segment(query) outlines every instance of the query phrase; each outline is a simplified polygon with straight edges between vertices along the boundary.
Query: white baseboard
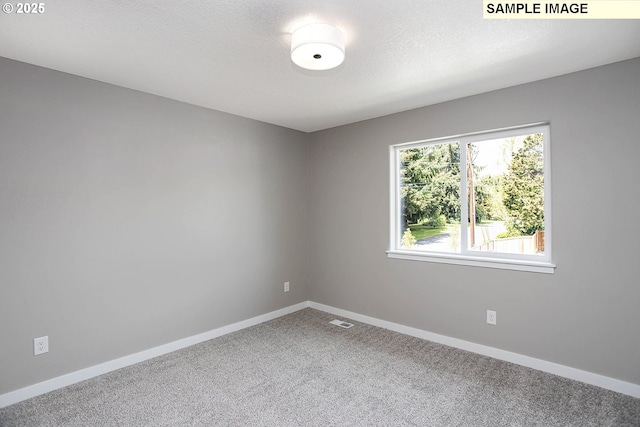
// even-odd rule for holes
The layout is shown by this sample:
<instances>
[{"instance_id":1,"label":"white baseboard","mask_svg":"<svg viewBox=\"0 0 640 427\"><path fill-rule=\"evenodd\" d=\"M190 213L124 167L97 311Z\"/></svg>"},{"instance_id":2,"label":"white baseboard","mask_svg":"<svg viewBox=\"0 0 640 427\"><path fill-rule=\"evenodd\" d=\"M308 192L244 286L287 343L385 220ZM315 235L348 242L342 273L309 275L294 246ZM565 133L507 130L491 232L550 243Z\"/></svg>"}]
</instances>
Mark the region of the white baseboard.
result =
<instances>
[{"instance_id":1,"label":"white baseboard","mask_svg":"<svg viewBox=\"0 0 640 427\"><path fill-rule=\"evenodd\" d=\"M600 387L640 399L640 385L623 381L559 364L507 351L418 329L340 309L330 306L309 301L309 307L336 315L408 335L498 359L552 374Z\"/></svg>"},{"instance_id":2,"label":"white baseboard","mask_svg":"<svg viewBox=\"0 0 640 427\"><path fill-rule=\"evenodd\" d=\"M67 386L119 369L159 356L193 345L271 320L294 312L309 307L309 301L301 303L232 324L156 347L83 369L4 394L0 396L0 408Z\"/></svg>"},{"instance_id":3,"label":"white baseboard","mask_svg":"<svg viewBox=\"0 0 640 427\"><path fill-rule=\"evenodd\" d=\"M162 355L268 321L294 312L309 307L336 315L408 335L513 363L604 388L634 397L640 398L640 385L622 381L601 375L511 352L410 327L310 301L306 301L298 304L183 339L77 371L32 385L0 396L0 408L67 386Z\"/></svg>"}]
</instances>

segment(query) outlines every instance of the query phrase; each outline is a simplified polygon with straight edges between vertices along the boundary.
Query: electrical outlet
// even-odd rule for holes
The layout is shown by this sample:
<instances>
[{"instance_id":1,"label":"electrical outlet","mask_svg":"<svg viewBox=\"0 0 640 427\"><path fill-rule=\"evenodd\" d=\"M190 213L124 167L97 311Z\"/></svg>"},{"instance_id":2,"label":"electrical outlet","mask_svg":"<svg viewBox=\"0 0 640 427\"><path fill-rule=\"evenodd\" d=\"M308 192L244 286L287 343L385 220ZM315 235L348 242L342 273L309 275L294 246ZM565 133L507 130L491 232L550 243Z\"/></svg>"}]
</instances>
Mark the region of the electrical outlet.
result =
<instances>
[{"instance_id":1,"label":"electrical outlet","mask_svg":"<svg viewBox=\"0 0 640 427\"><path fill-rule=\"evenodd\" d=\"M286 282L284 282L284 292L289 292L290 290L290 282L288 281Z\"/></svg>"},{"instance_id":2,"label":"electrical outlet","mask_svg":"<svg viewBox=\"0 0 640 427\"><path fill-rule=\"evenodd\" d=\"M46 353L49 351L48 340L48 336L43 336L45 337L35 338L34 341L34 356Z\"/></svg>"},{"instance_id":3,"label":"electrical outlet","mask_svg":"<svg viewBox=\"0 0 640 427\"><path fill-rule=\"evenodd\" d=\"M496 311L491 310L487 310L487 314L486 321L488 324L495 325L497 324L497 315Z\"/></svg>"}]
</instances>

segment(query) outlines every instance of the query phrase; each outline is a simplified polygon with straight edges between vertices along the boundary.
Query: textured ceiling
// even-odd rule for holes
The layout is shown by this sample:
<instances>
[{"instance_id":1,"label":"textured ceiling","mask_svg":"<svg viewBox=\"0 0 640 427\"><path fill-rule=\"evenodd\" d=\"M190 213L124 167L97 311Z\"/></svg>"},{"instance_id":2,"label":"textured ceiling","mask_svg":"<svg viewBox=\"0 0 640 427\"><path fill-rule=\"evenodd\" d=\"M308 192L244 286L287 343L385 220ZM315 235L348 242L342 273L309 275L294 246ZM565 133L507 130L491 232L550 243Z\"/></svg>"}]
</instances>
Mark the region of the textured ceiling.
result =
<instances>
[{"instance_id":1,"label":"textured ceiling","mask_svg":"<svg viewBox=\"0 0 640 427\"><path fill-rule=\"evenodd\" d=\"M45 10L41 15L0 14L0 56L22 61L129 88L308 132L353 122L640 56L640 20L555 20L551 21L483 20L481 0L322 0L246 0L186 2L171 0L44 0ZM336 69L321 72L305 71L290 63L290 32L308 22L326 22L336 25L347 35L346 61Z\"/></svg>"}]
</instances>

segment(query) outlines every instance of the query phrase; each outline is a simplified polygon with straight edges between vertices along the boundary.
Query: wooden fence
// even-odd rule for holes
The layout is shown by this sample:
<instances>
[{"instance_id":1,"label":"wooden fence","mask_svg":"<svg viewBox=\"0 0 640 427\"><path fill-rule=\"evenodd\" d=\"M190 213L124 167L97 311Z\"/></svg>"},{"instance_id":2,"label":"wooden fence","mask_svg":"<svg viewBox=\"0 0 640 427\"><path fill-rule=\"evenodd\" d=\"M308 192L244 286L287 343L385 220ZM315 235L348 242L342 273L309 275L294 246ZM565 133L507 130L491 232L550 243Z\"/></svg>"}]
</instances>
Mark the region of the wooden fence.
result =
<instances>
[{"instance_id":1,"label":"wooden fence","mask_svg":"<svg viewBox=\"0 0 640 427\"><path fill-rule=\"evenodd\" d=\"M524 236L490 240L473 248L474 250L496 252L530 254L535 254L544 251L544 230L539 230L532 236Z\"/></svg>"}]
</instances>

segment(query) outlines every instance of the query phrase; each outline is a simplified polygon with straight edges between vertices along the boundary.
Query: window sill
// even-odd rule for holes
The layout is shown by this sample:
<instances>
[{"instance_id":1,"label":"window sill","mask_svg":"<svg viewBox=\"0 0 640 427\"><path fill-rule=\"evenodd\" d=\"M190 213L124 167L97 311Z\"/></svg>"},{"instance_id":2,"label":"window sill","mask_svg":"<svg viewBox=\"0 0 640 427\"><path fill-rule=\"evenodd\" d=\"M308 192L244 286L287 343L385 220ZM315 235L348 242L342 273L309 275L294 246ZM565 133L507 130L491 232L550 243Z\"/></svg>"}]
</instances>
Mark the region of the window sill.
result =
<instances>
[{"instance_id":1,"label":"window sill","mask_svg":"<svg viewBox=\"0 0 640 427\"><path fill-rule=\"evenodd\" d=\"M490 268L522 271L540 273L553 274L556 266L553 263L519 260L494 258L490 259L482 257L476 257L457 254L450 254L422 253L414 251L391 250L387 251L388 258L440 263Z\"/></svg>"}]
</instances>

